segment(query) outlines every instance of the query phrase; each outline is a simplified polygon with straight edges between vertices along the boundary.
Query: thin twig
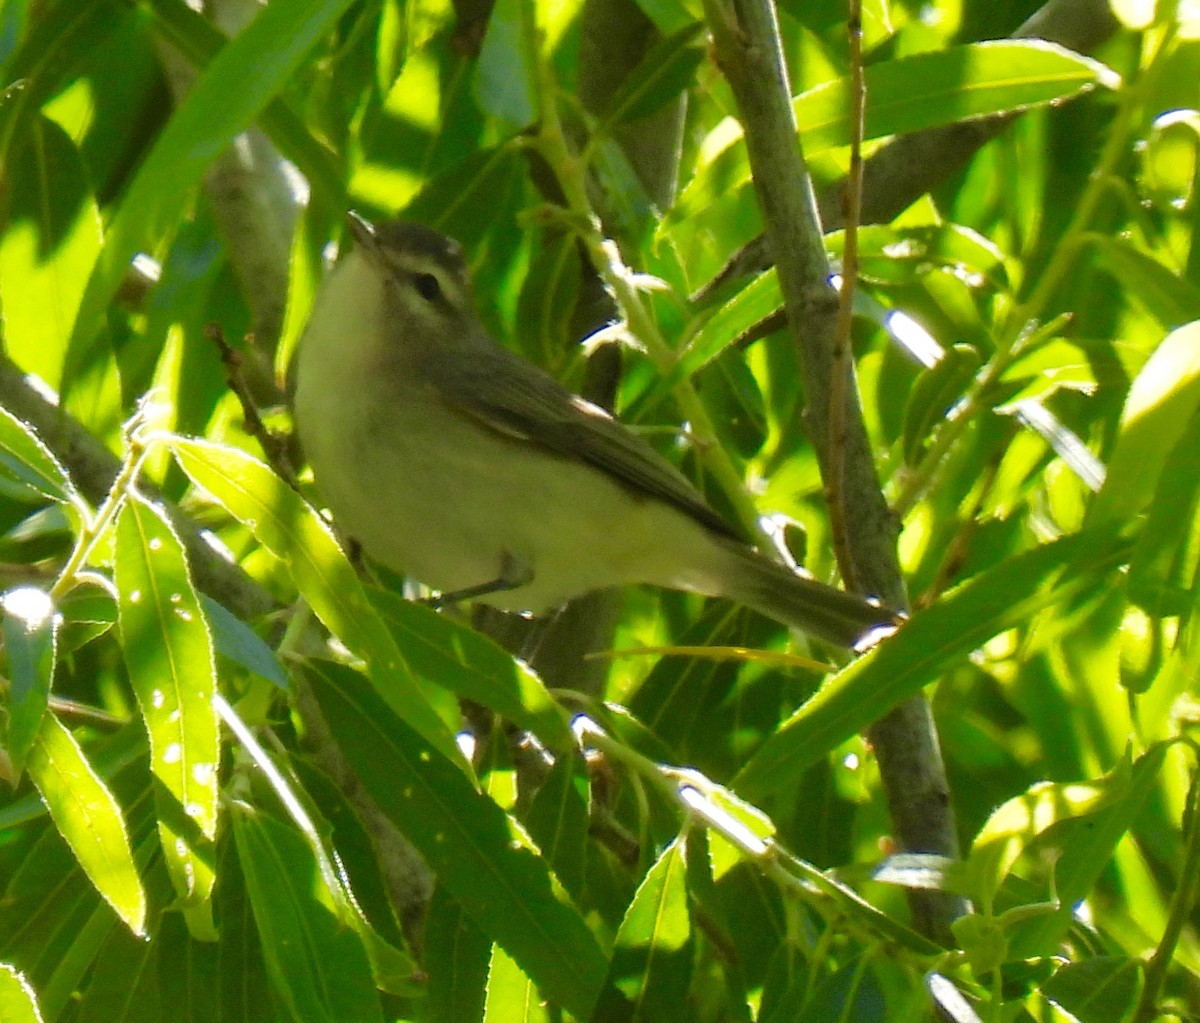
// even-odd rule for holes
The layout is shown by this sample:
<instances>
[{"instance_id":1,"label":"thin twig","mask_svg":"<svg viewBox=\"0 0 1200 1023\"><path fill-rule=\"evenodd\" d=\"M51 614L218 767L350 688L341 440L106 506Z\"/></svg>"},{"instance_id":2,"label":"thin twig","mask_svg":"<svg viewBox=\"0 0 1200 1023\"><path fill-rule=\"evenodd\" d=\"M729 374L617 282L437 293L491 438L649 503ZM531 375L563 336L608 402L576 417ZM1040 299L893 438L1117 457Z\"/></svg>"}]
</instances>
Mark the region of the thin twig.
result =
<instances>
[{"instance_id":1,"label":"thin twig","mask_svg":"<svg viewBox=\"0 0 1200 1023\"><path fill-rule=\"evenodd\" d=\"M213 322L206 327L205 334L217 347L226 370L227 385L238 399L243 412L243 425L246 432L257 440L271 468L294 489L298 489L297 475L289 454L289 438L269 428L262 419L251 389L244 376L244 360L241 354L229 344L220 325Z\"/></svg>"},{"instance_id":2,"label":"thin twig","mask_svg":"<svg viewBox=\"0 0 1200 1023\"><path fill-rule=\"evenodd\" d=\"M862 150L866 97L866 88L862 55L861 0L848 0L849 11L847 29L849 48L851 88L851 148L849 174L845 184L843 201L845 225L840 295L832 357L829 411L829 466L825 482L831 519L832 534L836 542L846 542L847 530L842 512L845 506L844 477L846 454L845 420L847 391L851 377L850 357L853 303L858 273L857 229L861 210L863 171ZM866 581L856 577L845 579L848 588L862 590ZM839 563L854 569L855 560L848 556L840 556Z\"/></svg>"}]
</instances>

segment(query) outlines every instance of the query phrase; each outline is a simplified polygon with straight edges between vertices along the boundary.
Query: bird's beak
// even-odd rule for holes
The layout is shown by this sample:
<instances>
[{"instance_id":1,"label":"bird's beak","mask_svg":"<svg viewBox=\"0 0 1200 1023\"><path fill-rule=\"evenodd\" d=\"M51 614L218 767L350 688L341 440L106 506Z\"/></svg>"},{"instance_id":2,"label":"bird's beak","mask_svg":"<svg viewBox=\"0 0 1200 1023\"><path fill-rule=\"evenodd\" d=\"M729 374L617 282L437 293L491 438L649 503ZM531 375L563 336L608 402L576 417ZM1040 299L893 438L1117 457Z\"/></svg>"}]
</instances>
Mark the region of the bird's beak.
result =
<instances>
[{"instance_id":1,"label":"bird's beak","mask_svg":"<svg viewBox=\"0 0 1200 1023\"><path fill-rule=\"evenodd\" d=\"M366 248L374 248L376 243L376 233L372 224L355 211L351 210L347 214L347 223L351 234L357 244Z\"/></svg>"}]
</instances>

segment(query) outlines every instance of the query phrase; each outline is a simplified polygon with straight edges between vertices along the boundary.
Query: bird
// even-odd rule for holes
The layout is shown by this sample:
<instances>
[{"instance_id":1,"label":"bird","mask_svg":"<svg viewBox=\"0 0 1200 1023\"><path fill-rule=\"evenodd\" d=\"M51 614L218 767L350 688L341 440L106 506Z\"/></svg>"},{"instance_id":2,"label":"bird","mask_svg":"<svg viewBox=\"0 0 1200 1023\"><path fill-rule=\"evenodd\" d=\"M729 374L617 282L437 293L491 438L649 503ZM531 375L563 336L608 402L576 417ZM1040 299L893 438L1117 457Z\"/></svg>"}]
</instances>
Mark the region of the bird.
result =
<instances>
[{"instance_id":1,"label":"bird","mask_svg":"<svg viewBox=\"0 0 1200 1023\"><path fill-rule=\"evenodd\" d=\"M373 224L351 213L348 230L354 242L319 285L297 352L294 417L318 493L340 529L376 561L454 600L475 599L509 612L544 614L585 593L617 586L648 585L729 599L839 647L862 650L893 630L902 620L892 609L800 574L754 547L712 507L682 473L638 434L490 336L478 314L461 245L425 225L400 220Z\"/></svg>"}]
</instances>

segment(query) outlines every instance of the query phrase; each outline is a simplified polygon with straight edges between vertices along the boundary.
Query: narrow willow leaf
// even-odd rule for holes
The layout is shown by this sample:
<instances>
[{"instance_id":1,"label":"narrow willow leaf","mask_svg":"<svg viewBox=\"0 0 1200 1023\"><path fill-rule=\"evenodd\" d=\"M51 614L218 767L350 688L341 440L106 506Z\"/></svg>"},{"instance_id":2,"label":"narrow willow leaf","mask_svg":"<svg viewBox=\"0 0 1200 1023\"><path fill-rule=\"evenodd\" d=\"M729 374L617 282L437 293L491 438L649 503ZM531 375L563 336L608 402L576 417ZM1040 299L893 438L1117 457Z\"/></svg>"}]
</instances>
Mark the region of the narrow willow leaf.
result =
<instances>
[{"instance_id":1,"label":"narrow willow leaf","mask_svg":"<svg viewBox=\"0 0 1200 1023\"><path fill-rule=\"evenodd\" d=\"M214 644L217 653L228 658L248 671L286 691L290 690L290 682L286 673L272 649L247 625L216 601L202 593L198 595L212 631Z\"/></svg>"},{"instance_id":2,"label":"narrow willow leaf","mask_svg":"<svg viewBox=\"0 0 1200 1023\"><path fill-rule=\"evenodd\" d=\"M184 927L177 914L167 914L160 918L151 941L141 940L118 928L113 928L106 936L96 955L90 978L79 1000L79 1023L154 1023L167 1018L184 1020L190 1005L165 1001L160 990L159 977L164 966L162 936L163 924L169 917L173 926ZM152 905L163 905L170 900L171 884L166 871L157 862L147 874L147 884ZM170 964L170 971L178 973L186 969L185 963L177 959Z\"/></svg>"},{"instance_id":3,"label":"narrow willow leaf","mask_svg":"<svg viewBox=\"0 0 1200 1023\"><path fill-rule=\"evenodd\" d=\"M241 807L231 814L238 856L246 881L246 887L274 988L294 1018L312 1023L374 1023L383 1019L365 951L355 930L342 925L332 907L332 900L306 840L295 831L262 814Z\"/></svg>"},{"instance_id":4,"label":"narrow willow leaf","mask_svg":"<svg viewBox=\"0 0 1200 1023\"><path fill-rule=\"evenodd\" d=\"M477 1023L482 1017L486 991L491 943L479 927L442 885L437 884L428 908L424 933L424 960L428 973L428 1000L431 1018L448 1023Z\"/></svg>"},{"instance_id":5,"label":"narrow willow leaf","mask_svg":"<svg viewBox=\"0 0 1200 1023\"><path fill-rule=\"evenodd\" d=\"M74 65L86 54L107 43L122 21L123 13L120 9L103 4L80 4L68 0L50 4L34 19L15 52L6 54L4 81L6 85L0 92L0 164L7 170L15 146L28 132L30 123L39 116L41 108L64 85L59 69ZM0 9L0 21L7 20L7 16L20 10L22 3L6 3ZM1 44L6 47L18 42L9 35ZM5 28L16 28L10 22Z\"/></svg>"},{"instance_id":6,"label":"narrow willow leaf","mask_svg":"<svg viewBox=\"0 0 1200 1023\"><path fill-rule=\"evenodd\" d=\"M219 730L213 699L217 686L211 634L189 575L185 550L161 509L131 491L118 519L115 562L122 650L151 744L151 769L166 791L156 793L163 850L178 895L189 907L208 903L214 881L210 845L216 836Z\"/></svg>"},{"instance_id":7,"label":"narrow willow leaf","mask_svg":"<svg viewBox=\"0 0 1200 1023\"><path fill-rule=\"evenodd\" d=\"M660 384L656 382L651 393L655 395L668 393L668 389L680 380L691 377L715 358L742 333L782 307L783 301L776 274L773 269L756 277L721 306L693 335L678 364Z\"/></svg>"},{"instance_id":8,"label":"narrow willow leaf","mask_svg":"<svg viewBox=\"0 0 1200 1023\"><path fill-rule=\"evenodd\" d=\"M1067 821L1062 827L1065 833L1058 843L1061 853L1055 866L1055 891L1063 907L1061 912L1030 921L1011 941L1014 956L1051 955L1061 944L1072 921L1073 908L1092 893L1101 874L1109 867L1118 844L1134 826L1149 803L1161 795L1160 778L1167 753L1174 741L1169 740L1154 744L1132 764L1132 769L1123 761L1097 783L1108 787L1107 797L1097 811L1084 819Z\"/></svg>"},{"instance_id":9,"label":"narrow willow leaf","mask_svg":"<svg viewBox=\"0 0 1200 1023\"><path fill-rule=\"evenodd\" d=\"M1143 527L1140 532L1130 561L1129 590L1131 598L1154 616L1186 614L1196 596L1194 585L1200 526L1200 440L1200 417L1193 416L1165 462Z\"/></svg>"},{"instance_id":10,"label":"narrow willow leaf","mask_svg":"<svg viewBox=\"0 0 1200 1023\"><path fill-rule=\"evenodd\" d=\"M539 234L536 238L534 254L519 296L516 323L519 333L518 340L534 361L543 366L552 368L560 364L573 347L575 339L571 334L574 312L580 292L581 265L578 247L574 236L567 234L547 238Z\"/></svg>"},{"instance_id":11,"label":"narrow willow leaf","mask_svg":"<svg viewBox=\"0 0 1200 1023\"><path fill-rule=\"evenodd\" d=\"M44 800L52 818L94 886L134 934L141 935L145 929L146 899L133 859L128 837L119 807L110 792L93 770L74 738L52 712L43 716L40 732L28 758L27 769Z\"/></svg>"},{"instance_id":12,"label":"narrow willow leaf","mask_svg":"<svg viewBox=\"0 0 1200 1023\"><path fill-rule=\"evenodd\" d=\"M606 132L613 126L629 122L654 113L687 89L705 56L702 40L705 25L701 22L695 22L656 42L611 98L604 120L597 133Z\"/></svg>"},{"instance_id":13,"label":"narrow willow leaf","mask_svg":"<svg viewBox=\"0 0 1200 1023\"><path fill-rule=\"evenodd\" d=\"M108 632L117 622L116 592L108 579L91 573L76 575L72 589L58 600L57 607L62 619L59 637L60 654L65 655L79 649L92 640Z\"/></svg>"},{"instance_id":14,"label":"narrow willow leaf","mask_svg":"<svg viewBox=\"0 0 1200 1023\"><path fill-rule=\"evenodd\" d=\"M444 754L462 763L452 733L436 711L383 621L373 609L362 584L325 523L307 503L265 465L241 451L203 441L172 437L168 441L180 466L190 478L247 527L269 552L286 564L295 583L321 621L367 664L368 675L390 706Z\"/></svg>"},{"instance_id":15,"label":"narrow willow leaf","mask_svg":"<svg viewBox=\"0 0 1200 1023\"><path fill-rule=\"evenodd\" d=\"M589 842L589 810L590 785L587 769L578 753L560 756L538 789L531 804L526 822L531 836L566 890L575 898L583 897Z\"/></svg>"},{"instance_id":16,"label":"narrow willow leaf","mask_svg":"<svg viewBox=\"0 0 1200 1023\"><path fill-rule=\"evenodd\" d=\"M935 679L947 667L958 662L1003 630L1027 624L1035 612L1056 602L1063 603L1090 592L1120 564L1128 552L1128 543L1101 543L1091 532L1072 535L1017 555L976 576L903 625L896 634L834 676L763 744L735 777L736 792L751 799L795 783L799 772L875 721L879 716Z\"/></svg>"},{"instance_id":17,"label":"narrow willow leaf","mask_svg":"<svg viewBox=\"0 0 1200 1023\"><path fill-rule=\"evenodd\" d=\"M869 140L979 117L1058 102L1100 85L1112 85L1116 76L1101 64L1054 44L1037 40L1000 40L974 43L874 63L865 68L867 94L873 98L867 105L863 139ZM731 120L713 130L700 168L670 213L673 222L702 213L712 197L749 181L749 166L739 127ZM851 82L846 76L822 84L796 97L793 104L806 157L849 142L851 122Z\"/></svg>"},{"instance_id":18,"label":"narrow willow leaf","mask_svg":"<svg viewBox=\"0 0 1200 1023\"><path fill-rule=\"evenodd\" d=\"M1123 411L1117 443L1109 462L1106 482L1089 510L1088 524L1115 527L1130 520L1143 509L1155 492L1166 461L1200 404L1200 321L1195 321L1168 334L1139 372L1130 389Z\"/></svg>"},{"instance_id":19,"label":"narrow willow leaf","mask_svg":"<svg viewBox=\"0 0 1200 1023\"><path fill-rule=\"evenodd\" d=\"M420 677L489 708L520 727L527 729L556 753L574 748L575 744L566 715L531 668L483 634L418 602L407 600L393 592L372 587L367 589L368 597L392 631L410 669Z\"/></svg>"},{"instance_id":20,"label":"narrow willow leaf","mask_svg":"<svg viewBox=\"0 0 1200 1023\"><path fill-rule=\"evenodd\" d=\"M685 1004L691 977L694 936L685 881L686 867L681 840L670 844L645 876L621 924L615 941L610 971L610 980L635 1005L634 1019L645 1021L675 1018L679 1006Z\"/></svg>"},{"instance_id":21,"label":"narrow willow leaf","mask_svg":"<svg viewBox=\"0 0 1200 1023\"><path fill-rule=\"evenodd\" d=\"M44 995L44 987L56 966L77 952L77 939L91 914L98 908L103 907L114 927L119 926L96 890L91 884L70 847L52 824L46 824L29 845L19 861L12 863L9 877L5 879L4 896L0 903L0 961L19 961L30 983ZM35 949L37 954L31 957L28 952Z\"/></svg>"},{"instance_id":22,"label":"narrow willow leaf","mask_svg":"<svg viewBox=\"0 0 1200 1023\"><path fill-rule=\"evenodd\" d=\"M82 503L64 469L27 424L17 418L0 406L0 474L56 502Z\"/></svg>"},{"instance_id":23,"label":"narrow willow leaf","mask_svg":"<svg viewBox=\"0 0 1200 1023\"><path fill-rule=\"evenodd\" d=\"M266 106L257 119L258 124L284 156L297 166L311 187L314 201L338 207L345 190L340 169L326 141L312 133L294 107L282 96L275 96ZM229 39L205 14L178 0L149 0L141 11L155 18L154 29L183 54L195 68L207 68Z\"/></svg>"},{"instance_id":24,"label":"narrow willow leaf","mask_svg":"<svg viewBox=\"0 0 1200 1023\"><path fill-rule=\"evenodd\" d=\"M994 812L974 840L968 859L969 894L989 909L1002 881L1026 847L1048 828L1062 821L1094 812L1107 800L1116 798L1112 783L1058 783L1042 782L1031 787L1025 792L1007 801Z\"/></svg>"},{"instance_id":25,"label":"narrow willow leaf","mask_svg":"<svg viewBox=\"0 0 1200 1023\"><path fill-rule=\"evenodd\" d=\"M39 588L25 586L7 591L0 599L0 607L3 611L2 633L10 687L8 703L7 750L15 781L23 772L26 758L37 736L48 702L57 656L58 615L49 596Z\"/></svg>"},{"instance_id":26,"label":"narrow willow leaf","mask_svg":"<svg viewBox=\"0 0 1200 1023\"><path fill-rule=\"evenodd\" d=\"M31 122L6 176L7 229L0 237L0 300L4 308L6 352L26 371L35 374L55 391L61 388L65 355L79 305L102 244L100 215L78 151L66 132L56 123L40 115Z\"/></svg>"},{"instance_id":27,"label":"narrow willow leaf","mask_svg":"<svg viewBox=\"0 0 1200 1023\"><path fill-rule=\"evenodd\" d=\"M221 959L226 952L222 941L197 941L183 920L183 914L166 913L162 917L155 941L158 946L157 965L157 992L164 1007L178 1007L179 1023L202 1023L219 1020L223 1023L234 1023L238 1019L221 1004L218 978Z\"/></svg>"},{"instance_id":28,"label":"narrow willow leaf","mask_svg":"<svg viewBox=\"0 0 1200 1023\"><path fill-rule=\"evenodd\" d=\"M1133 246L1130 240L1089 233L1086 238L1099 257L1099 261L1120 284L1131 300L1142 306L1167 330L1179 327L1200 317L1200 288L1186 277L1178 275L1157 259Z\"/></svg>"},{"instance_id":29,"label":"narrow willow leaf","mask_svg":"<svg viewBox=\"0 0 1200 1023\"><path fill-rule=\"evenodd\" d=\"M547 1005L541 1000L536 987L510 956L499 945L493 945L491 952L491 958L488 973L483 1023L549 1023L552 1019Z\"/></svg>"},{"instance_id":30,"label":"narrow willow leaf","mask_svg":"<svg viewBox=\"0 0 1200 1023\"><path fill-rule=\"evenodd\" d=\"M976 349L969 345L955 344L946 350L942 358L919 377L906 404L903 431L903 443L904 457L907 464L916 465L936 427L946 419L956 403L960 400L980 368L982 361Z\"/></svg>"},{"instance_id":31,"label":"narrow willow leaf","mask_svg":"<svg viewBox=\"0 0 1200 1023\"><path fill-rule=\"evenodd\" d=\"M892 284L917 284L936 267L946 268L975 288L1003 289L1010 286L1004 253L996 244L963 225L951 223L941 223L933 225L864 225L859 228L857 237L860 278ZM844 255L845 232L840 230L826 234L826 245L831 255L839 259Z\"/></svg>"},{"instance_id":32,"label":"narrow willow leaf","mask_svg":"<svg viewBox=\"0 0 1200 1023\"><path fill-rule=\"evenodd\" d=\"M530 17L519 0L498 0L493 7L475 71L474 94L481 108L519 128L526 126L533 120L535 108L534 55L529 53L523 37L522 17Z\"/></svg>"},{"instance_id":33,"label":"narrow willow leaf","mask_svg":"<svg viewBox=\"0 0 1200 1023\"><path fill-rule=\"evenodd\" d=\"M234 839L226 831L219 841L218 872L221 880L216 890L214 901L221 924L216 984L221 1020L233 1023L277 1023L279 1017L277 1001L268 995L270 984L260 940L247 892L244 874L239 863Z\"/></svg>"},{"instance_id":34,"label":"narrow willow leaf","mask_svg":"<svg viewBox=\"0 0 1200 1023\"><path fill-rule=\"evenodd\" d=\"M166 124L123 195L119 209L109 223L106 241L82 300L68 356L68 374L80 359L105 308L114 296L138 248L163 235L177 218L185 199L214 160L236 135L247 129L268 103L287 88L299 66L350 4L350 0L278 0L262 7L252 22L217 54Z\"/></svg>"},{"instance_id":35,"label":"narrow willow leaf","mask_svg":"<svg viewBox=\"0 0 1200 1023\"><path fill-rule=\"evenodd\" d=\"M514 838L514 825L496 803L479 791L455 763L443 757L404 722L395 718L373 690L367 688L355 673L321 665L322 682L312 688L331 731L363 787L419 851L444 886L490 938L501 944L547 997L581 1018L587 1018L603 984L607 962L579 913L555 894L546 862Z\"/></svg>"},{"instance_id":36,"label":"narrow willow leaf","mask_svg":"<svg viewBox=\"0 0 1200 1023\"><path fill-rule=\"evenodd\" d=\"M39 1010L35 993L22 974L10 965L0 963L0 1018L8 1023L43 1023L43 1018Z\"/></svg>"},{"instance_id":37,"label":"narrow willow leaf","mask_svg":"<svg viewBox=\"0 0 1200 1023\"><path fill-rule=\"evenodd\" d=\"M1100 956L1069 963L1057 971L1041 988L1042 994L1077 1019L1097 1023L1121 1023L1132 1018L1141 992L1143 963L1137 959L1121 956Z\"/></svg>"}]
</instances>

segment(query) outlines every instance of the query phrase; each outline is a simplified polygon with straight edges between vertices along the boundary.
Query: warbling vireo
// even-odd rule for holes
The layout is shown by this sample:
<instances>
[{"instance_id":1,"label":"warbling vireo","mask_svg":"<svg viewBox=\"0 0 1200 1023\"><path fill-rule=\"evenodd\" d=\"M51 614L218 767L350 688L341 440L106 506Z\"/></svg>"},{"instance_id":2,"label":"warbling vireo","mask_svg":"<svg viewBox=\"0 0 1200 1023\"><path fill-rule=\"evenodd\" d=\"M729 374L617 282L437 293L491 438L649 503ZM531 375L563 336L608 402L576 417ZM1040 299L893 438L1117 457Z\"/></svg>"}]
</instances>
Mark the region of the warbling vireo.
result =
<instances>
[{"instance_id":1,"label":"warbling vireo","mask_svg":"<svg viewBox=\"0 0 1200 1023\"><path fill-rule=\"evenodd\" d=\"M688 480L640 437L488 336L475 312L465 262L456 242L412 222L372 225L351 214L351 231L357 246L344 255L320 287L298 354L295 412L299 434L320 491L341 529L381 563L454 597L473 596L503 610L541 613L589 591L629 584L649 584L727 598L838 645L856 647L877 629L897 622L892 611L797 574L753 549L711 508Z\"/></svg>"}]
</instances>

